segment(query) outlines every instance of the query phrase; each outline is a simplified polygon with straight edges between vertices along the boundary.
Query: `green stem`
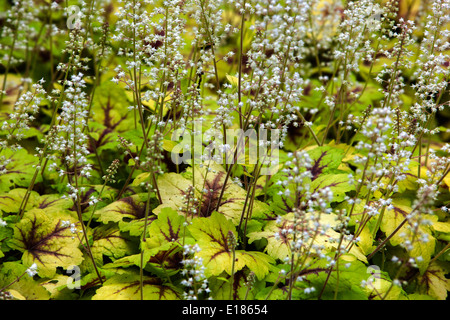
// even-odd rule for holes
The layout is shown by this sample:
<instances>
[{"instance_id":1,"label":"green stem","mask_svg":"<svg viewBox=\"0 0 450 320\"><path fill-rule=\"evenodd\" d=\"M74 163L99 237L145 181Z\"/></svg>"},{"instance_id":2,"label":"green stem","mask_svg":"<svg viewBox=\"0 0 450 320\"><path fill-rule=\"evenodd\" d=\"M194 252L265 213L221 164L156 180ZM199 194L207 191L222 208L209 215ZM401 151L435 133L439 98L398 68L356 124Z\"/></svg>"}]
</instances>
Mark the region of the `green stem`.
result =
<instances>
[{"instance_id":1,"label":"green stem","mask_svg":"<svg viewBox=\"0 0 450 320\"><path fill-rule=\"evenodd\" d=\"M243 126L243 120L241 102L241 94L242 72L242 66L243 44L244 31L245 15L245 11L242 14L240 28L240 34L239 51L238 64L239 62L238 69L238 101L239 117L239 121L240 127L242 130ZM246 1L244 0L243 6L244 10L245 10L245 7Z\"/></svg>"},{"instance_id":2,"label":"green stem","mask_svg":"<svg viewBox=\"0 0 450 320\"><path fill-rule=\"evenodd\" d=\"M142 301L144 297L144 292L143 287L144 283L143 279L144 259L144 254L145 248L144 244L146 243L146 236L148 220L150 204L150 194L152 189L150 184L146 187L148 187L147 200L145 211L144 221L144 225L141 243L140 265L140 297Z\"/></svg>"},{"instance_id":3,"label":"green stem","mask_svg":"<svg viewBox=\"0 0 450 320\"><path fill-rule=\"evenodd\" d=\"M230 292L229 299L232 300L233 292L234 288L234 284L235 268L235 261L236 259L235 248L232 248L232 265L230 281Z\"/></svg>"},{"instance_id":4,"label":"green stem","mask_svg":"<svg viewBox=\"0 0 450 320\"><path fill-rule=\"evenodd\" d=\"M20 19L22 15L20 12L15 25L15 30L13 39L8 57L8 60L6 66L3 80L2 89L0 93L0 106L2 105L4 94L6 87L7 76L9 72L12 57L14 52L15 46L16 40L17 42L18 33L18 29L20 21Z\"/></svg>"}]
</instances>

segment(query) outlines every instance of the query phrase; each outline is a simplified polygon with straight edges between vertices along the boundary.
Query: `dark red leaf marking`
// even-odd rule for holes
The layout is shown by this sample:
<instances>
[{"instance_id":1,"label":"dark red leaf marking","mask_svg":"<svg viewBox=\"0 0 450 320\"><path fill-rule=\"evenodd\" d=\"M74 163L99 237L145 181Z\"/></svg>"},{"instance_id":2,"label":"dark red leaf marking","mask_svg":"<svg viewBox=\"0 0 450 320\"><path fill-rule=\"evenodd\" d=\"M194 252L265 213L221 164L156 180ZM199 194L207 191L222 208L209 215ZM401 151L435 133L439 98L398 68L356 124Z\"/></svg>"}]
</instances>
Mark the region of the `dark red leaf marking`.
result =
<instances>
[{"instance_id":1,"label":"dark red leaf marking","mask_svg":"<svg viewBox=\"0 0 450 320\"><path fill-rule=\"evenodd\" d=\"M180 228L179 228L175 231L173 227L170 219L168 217L167 219L167 223L169 227L169 234L167 234L163 232L161 233L163 234L165 239L170 242L178 239L179 237Z\"/></svg>"},{"instance_id":2,"label":"dark red leaf marking","mask_svg":"<svg viewBox=\"0 0 450 320\"><path fill-rule=\"evenodd\" d=\"M311 180L313 181L317 178L318 178L321 173L322 173L323 169L327 167L327 165L320 165L323 158L327 153L327 151L323 151L319 158L318 158L314 161L314 165L311 167L310 171L312 175L312 176Z\"/></svg>"},{"instance_id":3,"label":"dark red leaf marking","mask_svg":"<svg viewBox=\"0 0 450 320\"><path fill-rule=\"evenodd\" d=\"M46 198L40 203L39 204L38 208L40 209L44 209L52 205L61 199L57 199L52 201L48 201L48 199Z\"/></svg>"},{"instance_id":4,"label":"dark red leaf marking","mask_svg":"<svg viewBox=\"0 0 450 320\"><path fill-rule=\"evenodd\" d=\"M63 235L63 232L69 227L62 227L60 219L59 221L49 233L38 233L39 227L43 224L37 222L35 215L34 218L31 222L31 230L26 232L22 229L18 229L21 235L22 241L24 245L24 249L31 253L34 258L40 262L43 263L40 257L43 254L50 255L54 256L59 259L62 257L68 257L68 255L60 253L61 248L54 249L50 250L49 247L51 246L50 242L58 238L63 238L70 237L67 235Z\"/></svg>"},{"instance_id":5,"label":"dark red leaf marking","mask_svg":"<svg viewBox=\"0 0 450 320\"><path fill-rule=\"evenodd\" d=\"M150 258L148 262L153 263L157 265L162 266L167 270L179 270L183 266L181 262L184 258L182 251L178 246L173 246L170 250L160 251L155 255Z\"/></svg>"},{"instance_id":6,"label":"dark red leaf marking","mask_svg":"<svg viewBox=\"0 0 450 320\"><path fill-rule=\"evenodd\" d=\"M123 120L127 118L127 114L126 114L120 118L117 122L113 124L112 122L112 118L110 114L112 109L113 109L113 105L111 103L111 97L109 94L107 102L105 106L102 105L101 107L104 112L105 117L103 123L106 127L112 130L114 130Z\"/></svg>"},{"instance_id":7,"label":"dark red leaf marking","mask_svg":"<svg viewBox=\"0 0 450 320\"><path fill-rule=\"evenodd\" d=\"M124 209L120 208L117 210L111 210L122 214L131 215L135 217L137 219L141 219L145 217L146 206L146 202L145 201L141 202L136 201L133 197L129 196L129 197L122 198L116 201L118 201L123 202L127 204L127 209Z\"/></svg>"},{"instance_id":8,"label":"dark red leaf marking","mask_svg":"<svg viewBox=\"0 0 450 320\"><path fill-rule=\"evenodd\" d=\"M159 290L158 295L158 299L162 299L165 295L165 293L170 291L174 293L179 297L179 294L172 289L166 286L162 285L162 281L158 278L149 278L151 279L147 279L143 280L144 289L146 285L150 285L158 288ZM113 293L116 294L120 292L129 288L135 287L134 295L138 293L140 289L140 281L138 280L136 281L130 282L130 284L125 286L118 290Z\"/></svg>"}]
</instances>

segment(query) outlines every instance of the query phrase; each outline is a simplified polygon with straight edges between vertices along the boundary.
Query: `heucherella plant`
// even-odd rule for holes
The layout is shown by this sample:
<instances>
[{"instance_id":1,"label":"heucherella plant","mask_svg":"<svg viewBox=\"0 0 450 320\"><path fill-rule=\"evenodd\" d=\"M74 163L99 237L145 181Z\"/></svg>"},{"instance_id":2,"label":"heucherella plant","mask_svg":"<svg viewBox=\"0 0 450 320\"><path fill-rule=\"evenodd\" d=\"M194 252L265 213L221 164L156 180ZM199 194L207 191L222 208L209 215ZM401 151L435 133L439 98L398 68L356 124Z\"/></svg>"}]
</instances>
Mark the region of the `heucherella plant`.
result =
<instances>
[{"instance_id":1,"label":"heucherella plant","mask_svg":"<svg viewBox=\"0 0 450 320\"><path fill-rule=\"evenodd\" d=\"M71 0L67 1L0 1L0 224L0 300L30 299L41 300L207 300L447 300L450 287L450 147L449 142L450 0L281 0Z\"/></svg>"}]
</instances>

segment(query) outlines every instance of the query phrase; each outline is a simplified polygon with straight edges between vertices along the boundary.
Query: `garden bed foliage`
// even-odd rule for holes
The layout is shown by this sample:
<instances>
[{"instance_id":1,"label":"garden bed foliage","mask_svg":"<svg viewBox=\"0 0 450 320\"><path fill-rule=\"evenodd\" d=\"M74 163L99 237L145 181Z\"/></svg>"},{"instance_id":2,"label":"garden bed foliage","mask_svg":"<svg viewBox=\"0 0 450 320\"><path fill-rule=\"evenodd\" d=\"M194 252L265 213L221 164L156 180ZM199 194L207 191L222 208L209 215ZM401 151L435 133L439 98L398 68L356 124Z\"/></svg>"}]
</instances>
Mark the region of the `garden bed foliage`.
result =
<instances>
[{"instance_id":1,"label":"garden bed foliage","mask_svg":"<svg viewBox=\"0 0 450 320\"><path fill-rule=\"evenodd\" d=\"M283 1L259 0L169 0L3 1L0 8L0 299L77 300L147 299L284 300L333 299L446 300L450 289L450 147L449 69L450 61L450 0L305 0Z\"/></svg>"}]
</instances>

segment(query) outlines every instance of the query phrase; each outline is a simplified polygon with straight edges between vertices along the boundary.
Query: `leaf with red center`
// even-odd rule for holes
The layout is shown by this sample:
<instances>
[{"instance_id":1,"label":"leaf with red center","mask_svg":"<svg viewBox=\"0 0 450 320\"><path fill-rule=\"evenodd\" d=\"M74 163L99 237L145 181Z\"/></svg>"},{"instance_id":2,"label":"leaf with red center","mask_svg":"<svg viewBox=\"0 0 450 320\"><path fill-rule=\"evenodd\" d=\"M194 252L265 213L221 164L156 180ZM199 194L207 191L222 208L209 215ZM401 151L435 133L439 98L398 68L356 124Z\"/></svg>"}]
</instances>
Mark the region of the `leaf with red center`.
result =
<instances>
[{"instance_id":1,"label":"leaf with red center","mask_svg":"<svg viewBox=\"0 0 450 320\"><path fill-rule=\"evenodd\" d=\"M143 251L143 257L145 264L144 268L162 277L176 273L180 270L183 257L182 252L182 244L193 241L189 238L189 233L184 225L185 218L176 211L170 208L164 208L158 216L148 227L148 237L140 244ZM141 254L134 254L125 256L105 266L105 268L109 268L141 266Z\"/></svg>"},{"instance_id":2,"label":"leaf with red center","mask_svg":"<svg viewBox=\"0 0 450 320\"><path fill-rule=\"evenodd\" d=\"M132 127L134 127L134 123L133 114L129 112L128 108L129 104L125 91L123 89L108 81L105 81L98 87L92 103L93 117L94 122L103 124L105 128L119 132L124 132L128 130Z\"/></svg>"},{"instance_id":3,"label":"leaf with red center","mask_svg":"<svg viewBox=\"0 0 450 320\"><path fill-rule=\"evenodd\" d=\"M141 300L141 282L139 273L125 272L124 273L118 274L110 278L103 284L101 288L97 289L96 293L92 298L92 300ZM144 300L176 300L180 299L180 292L174 287L170 285L162 283L161 279L150 277L143 277L143 296Z\"/></svg>"},{"instance_id":4,"label":"leaf with red center","mask_svg":"<svg viewBox=\"0 0 450 320\"><path fill-rule=\"evenodd\" d=\"M57 267L67 268L74 265L78 265L82 262L83 258L82 252L78 249L79 241L78 237L71 232L71 226L62 224L64 220L72 223L76 223L74 219L68 214L47 214L44 210L38 209L34 209L27 212L21 220L14 228L14 236L9 243L10 247L23 252L22 260L25 265L31 265L36 262L38 269L38 274L43 277L52 277L55 273Z\"/></svg>"},{"instance_id":5,"label":"leaf with red center","mask_svg":"<svg viewBox=\"0 0 450 320\"><path fill-rule=\"evenodd\" d=\"M120 222L126 220L136 220L144 218L146 209L148 194L143 192L142 194L137 194L123 198L113 202L106 206L96 211L94 216L101 222L106 224L109 222Z\"/></svg>"},{"instance_id":6,"label":"leaf with red center","mask_svg":"<svg viewBox=\"0 0 450 320\"><path fill-rule=\"evenodd\" d=\"M315 180L321 175L330 173L339 172L338 168L341 163L344 156L344 150L327 146L312 148L314 149L307 151L312 161L312 166L308 169L311 173L311 180Z\"/></svg>"},{"instance_id":7,"label":"leaf with red center","mask_svg":"<svg viewBox=\"0 0 450 320\"><path fill-rule=\"evenodd\" d=\"M91 249L93 255L99 265L103 265L103 255L107 256L114 260L133 253L137 250L137 246L135 246L131 240L125 234L120 231L116 224L110 223L106 225L101 225L97 227L93 230L93 242Z\"/></svg>"},{"instance_id":8,"label":"leaf with red center","mask_svg":"<svg viewBox=\"0 0 450 320\"><path fill-rule=\"evenodd\" d=\"M355 190L354 184L350 184L349 181L348 174L327 174L323 175L311 182L311 188L313 192L319 192L328 188L332 193L332 202L341 202L345 200L346 194L348 192Z\"/></svg>"},{"instance_id":9,"label":"leaf with red center","mask_svg":"<svg viewBox=\"0 0 450 320\"><path fill-rule=\"evenodd\" d=\"M185 218L181 215L179 215L177 211L169 208L164 208L158 216L158 217L149 227L149 237L145 240L149 243L149 247L155 247L160 246L168 242L181 242L186 235L187 231L184 225Z\"/></svg>"},{"instance_id":10,"label":"leaf with red center","mask_svg":"<svg viewBox=\"0 0 450 320\"><path fill-rule=\"evenodd\" d=\"M197 218L193 219L192 223L188 228L191 234L195 238L201 250L196 254L203 259L206 268L205 275L208 277L212 275L217 276L224 272L230 275L232 270L232 253L228 245L227 238L228 232L232 232L236 235L235 225L223 215L217 212L213 212L209 218ZM264 278L268 273L270 268L270 264L274 262L272 258L261 252L253 251L235 250L235 257L234 270L237 271L241 270L245 267L254 272L258 279Z\"/></svg>"},{"instance_id":11,"label":"leaf with red center","mask_svg":"<svg viewBox=\"0 0 450 320\"><path fill-rule=\"evenodd\" d=\"M52 212L52 213L66 210L70 209L73 205L72 200L67 198L63 198L58 194L48 194L40 196L36 191L30 191L28 201L25 210L28 210L33 208L44 209L47 213ZM0 195L0 210L4 212L11 213L15 213L19 212L23 200L28 190L24 188L17 188L13 189L7 193Z\"/></svg>"},{"instance_id":12,"label":"leaf with red center","mask_svg":"<svg viewBox=\"0 0 450 320\"><path fill-rule=\"evenodd\" d=\"M439 261L434 261L436 262L431 263L424 274L419 276L417 281L418 285L419 293L426 294L436 299L441 300L446 300L448 295L448 291L450 291L450 280L446 276L449 272L448 264L443 263Z\"/></svg>"},{"instance_id":13,"label":"leaf with red center","mask_svg":"<svg viewBox=\"0 0 450 320\"><path fill-rule=\"evenodd\" d=\"M247 195L246 191L229 180L225 186L226 173L222 166L214 163L209 166L189 168L183 174L169 173L163 175L158 178L158 186L162 200L162 204L153 211L157 215L164 208L168 207L178 211L184 212L187 215L192 215L192 209L195 209L195 216L202 217L209 217L216 209L227 218L232 220L235 224L239 223L244 207L245 199ZM269 209L267 205L260 201L256 200L253 202L252 217L262 217ZM193 188L194 192L194 197L190 196L188 190ZM223 189L224 191L220 203L218 203Z\"/></svg>"}]
</instances>

